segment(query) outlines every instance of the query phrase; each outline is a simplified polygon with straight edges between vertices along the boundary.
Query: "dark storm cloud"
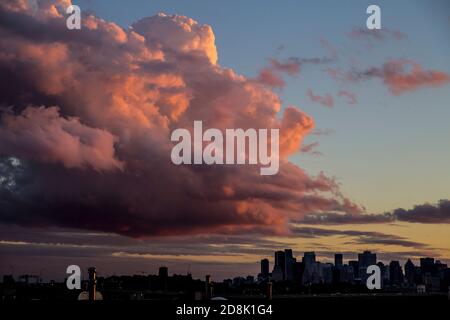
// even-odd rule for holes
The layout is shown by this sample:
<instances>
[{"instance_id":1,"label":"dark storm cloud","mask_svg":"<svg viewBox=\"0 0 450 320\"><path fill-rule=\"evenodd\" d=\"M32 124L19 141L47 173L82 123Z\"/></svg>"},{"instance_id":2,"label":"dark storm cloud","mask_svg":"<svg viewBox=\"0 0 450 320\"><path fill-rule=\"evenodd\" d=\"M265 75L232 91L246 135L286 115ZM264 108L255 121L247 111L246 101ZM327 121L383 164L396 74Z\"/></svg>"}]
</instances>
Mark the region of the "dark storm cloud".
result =
<instances>
[{"instance_id":1,"label":"dark storm cloud","mask_svg":"<svg viewBox=\"0 0 450 320\"><path fill-rule=\"evenodd\" d=\"M383 223L389 223L397 221L416 223L441 224L446 224L450 223L450 200L444 199L439 201L436 205L428 203L414 206L412 209L407 209L399 208L387 213L379 214L350 214L324 213L305 216L301 223L310 224L332 225L347 224L360 224Z\"/></svg>"},{"instance_id":2,"label":"dark storm cloud","mask_svg":"<svg viewBox=\"0 0 450 320\"><path fill-rule=\"evenodd\" d=\"M335 236L341 237L347 239L353 239L347 242L349 244L367 244L369 245L374 244L389 245L415 248L420 249L427 248L429 247L425 244L409 240L403 237L379 232L351 230L338 230L317 228L305 227L296 227L298 226L290 228L294 237L309 238L317 238Z\"/></svg>"}]
</instances>

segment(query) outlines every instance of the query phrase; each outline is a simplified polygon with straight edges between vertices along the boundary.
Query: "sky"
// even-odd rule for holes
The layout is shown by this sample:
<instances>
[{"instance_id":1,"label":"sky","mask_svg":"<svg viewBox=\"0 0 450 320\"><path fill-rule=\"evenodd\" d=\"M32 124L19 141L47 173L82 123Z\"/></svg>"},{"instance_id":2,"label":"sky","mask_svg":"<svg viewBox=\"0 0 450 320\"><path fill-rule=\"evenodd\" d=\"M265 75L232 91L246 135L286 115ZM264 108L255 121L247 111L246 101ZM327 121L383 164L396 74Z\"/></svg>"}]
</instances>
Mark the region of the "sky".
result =
<instances>
[{"instance_id":1,"label":"sky","mask_svg":"<svg viewBox=\"0 0 450 320\"><path fill-rule=\"evenodd\" d=\"M8 1L1 6L0 32L4 40L0 48L1 91L0 152L0 273L39 273L62 278L67 264L97 265L104 274L154 272L161 263L178 273L190 271L201 278L208 269L216 279L234 276L236 264L245 272L257 274L259 258L272 257L274 250L291 247L297 255L314 249L321 259L331 261L334 252L343 252L345 259L355 258L356 253L370 248L383 260L403 260L430 255L450 263L449 145L450 93L450 4L446 1L380 1L382 30L366 30L366 9L373 1L134 1L125 5L120 1L73 1L82 9L82 31L67 31L63 10L70 1L43 2L35 12L22 1ZM277 177L261 178L250 168L174 168L167 160L171 144L167 134L176 127L191 125L199 117L209 126L221 128L228 126L280 128L282 165Z\"/></svg>"}]
</instances>

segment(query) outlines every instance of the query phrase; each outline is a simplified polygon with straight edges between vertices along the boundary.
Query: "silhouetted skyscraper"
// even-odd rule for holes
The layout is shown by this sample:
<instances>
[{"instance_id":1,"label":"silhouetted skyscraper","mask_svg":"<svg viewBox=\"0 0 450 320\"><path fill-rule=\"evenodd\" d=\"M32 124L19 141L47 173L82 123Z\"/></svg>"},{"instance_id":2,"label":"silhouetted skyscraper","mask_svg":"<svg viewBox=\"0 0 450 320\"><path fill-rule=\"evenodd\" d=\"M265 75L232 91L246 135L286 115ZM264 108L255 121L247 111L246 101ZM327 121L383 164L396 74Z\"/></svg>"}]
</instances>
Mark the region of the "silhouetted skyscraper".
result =
<instances>
[{"instance_id":1,"label":"silhouetted skyscraper","mask_svg":"<svg viewBox=\"0 0 450 320\"><path fill-rule=\"evenodd\" d=\"M275 254L275 263L273 271L274 274L277 275L275 280L284 280L285 278L285 252L283 251L276 251Z\"/></svg>"},{"instance_id":2,"label":"silhouetted skyscraper","mask_svg":"<svg viewBox=\"0 0 450 320\"><path fill-rule=\"evenodd\" d=\"M343 265L343 255L341 254L335 254L334 258L335 262L335 267L339 268L340 267Z\"/></svg>"},{"instance_id":3,"label":"silhouetted skyscraper","mask_svg":"<svg viewBox=\"0 0 450 320\"><path fill-rule=\"evenodd\" d=\"M263 279L268 279L269 275L269 260L267 259L262 259L261 262L261 275Z\"/></svg>"},{"instance_id":4,"label":"silhouetted skyscraper","mask_svg":"<svg viewBox=\"0 0 450 320\"><path fill-rule=\"evenodd\" d=\"M360 268L366 268L371 265L375 265L376 263L376 254L369 251L365 251L361 254L358 254L359 269Z\"/></svg>"},{"instance_id":5,"label":"silhouetted skyscraper","mask_svg":"<svg viewBox=\"0 0 450 320\"><path fill-rule=\"evenodd\" d=\"M212 280L210 275L206 275L205 280L205 298L206 300L210 300L212 297L212 289L213 291L212 284Z\"/></svg>"},{"instance_id":6,"label":"silhouetted skyscraper","mask_svg":"<svg viewBox=\"0 0 450 320\"><path fill-rule=\"evenodd\" d=\"M358 254L359 275L359 276L364 284L368 276L367 273L367 268L371 265L376 265L376 254L369 251L365 251L361 254Z\"/></svg>"},{"instance_id":7,"label":"silhouetted skyscraper","mask_svg":"<svg viewBox=\"0 0 450 320\"><path fill-rule=\"evenodd\" d=\"M408 260L405 264L404 269L405 267L405 276L408 283L411 284L414 282L415 267L411 260L409 258Z\"/></svg>"},{"instance_id":8,"label":"silhouetted skyscraper","mask_svg":"<svg viewBox=\"0 0 450 320\"><path fill-rule=\"evenodd\" d=\"M304 270L302 278L302 283L304 284L313 282L315 278L318 278L318 273L316 261L316 257L314 252L305 252L303 257L302 260L304 266Z\"/></svg>"},{"instance_id":9,"label":"silhouetted skyscraper","mask_svg":"<svg viewBox=\"0 0 450 320\"><path fill-rule=\"evenodd\" d=\"M161 266L159 269L158 275L160 283L161 288L164 292L165 291L167 290L168 278L168 268L165 266Z\"/></svg>"},{"instance_id":10,"label":"silhouetted skyscraper","mask_svg":"<svg viewBox=\"0 0 450 320\"><path fill-rule=\"evenodd\" d=\"M381 286L383 287L387 284L389 284L389 268L385 266L383 262L379 261L378 263L377 261L377 265L380 269L381 275Z\"/></svg>"},{"instance_id":11,"label":"silhouetted skyscraper","mask_svg":"<svg viewBox=\"0 0 450 320\"><path fill-rule=\"evenodd\" d=\"M314 264L315 264L316 260L315 252L305 252L304 254L303 261L304 265L305 263L305 267L308 267Z\"/></svg>"},{"instance_id":12,"label":"silhouetted skyscraper","mask_svg":"<svg viewBox=\"0 0 450 320\"><path fill-rule=\"evenodd\" d=\"M294 281L301 281L303 276L304 269L304 265L303 262L297 262L297 260L294 264L293 271L294 269Z\"/></svg>"},{"instance_id":13,"label":"silhouetted skyscraper","mask_svg":"<svg viewBox=\"0 0 450 320\"><path fill-rule=\"evenodd\" d=\"M168 268L165 266L161 266L159 269L158 275L160 278L164 278L164 279L168 277Z\"/></svg>"},{"instance_id":14,"label":"silhouetted skyscraper","mask_svg":"<svg viewBox=\"0 0 450 320\"><path fill-rule=\"evenodd\" d=\"M420 258L420 267L422 271L423 276L424 275L427 273L434 274L435 272L434 258L430 258L426 257L428 258Z\"/></svg>"},{"instance_id":15,"label":"silhouetted skyscraper","mask_svg":"<svg viewBox=\"0 0 450 320\"><path fill-rule=\"evenodd\" d=\"M391 285L400 285L403 281L403 274L402 269L400 265L399 261L391 261L389 265L389 267L390 281Z\"/></svg>"},{"instance_id":16,"label":"silhouetted skyscraper","mask_svg":"<svg viewBox=\"0 0 450 320\"><path fill-rule=\"evenodd\" d=\"M354 279L358 279L359 277L359 265L358 261L354 260L350 260L349 262L349 266L351 266L353 270L353 275Z\"/></svg>"},{"instance_id":17,"label":"silhouetted skyscraper","mask_svg":"<svg viewBox=\"0 0 450 320\"><path fill-rule=\"evenodd\" d=\"M293 280L294 276L294 264L296 261L296 260L293 256L292 250L290 249L285 249L285 270L284 274L285 276L285 280Z\"/></svg>"}]
</instances>

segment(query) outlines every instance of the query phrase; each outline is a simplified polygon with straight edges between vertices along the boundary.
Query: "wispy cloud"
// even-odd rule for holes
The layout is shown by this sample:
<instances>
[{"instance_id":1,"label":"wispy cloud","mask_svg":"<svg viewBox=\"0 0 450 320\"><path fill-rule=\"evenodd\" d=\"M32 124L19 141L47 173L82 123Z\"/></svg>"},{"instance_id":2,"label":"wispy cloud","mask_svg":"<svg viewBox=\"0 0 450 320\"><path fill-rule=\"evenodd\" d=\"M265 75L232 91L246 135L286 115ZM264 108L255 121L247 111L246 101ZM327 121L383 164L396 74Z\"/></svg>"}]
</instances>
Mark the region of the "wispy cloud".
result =
<instances>
[{"instance_id":1,"label":"wispy cloud","mask_svg":"<svg viewBox=\"0 0 450 320\"><path fill-rule=\"evenodd\" d=\"M383 67L372 67L365 70L358 70L354 68L345 76L351 81L359 81L367 79L376 78L382 79L383 83L387 86L393 95L399 95L409 91L413 91L427 87L439 87L450 83L450 75L444 72L436 70L424 70L421 65L410 60L402 59L400 60L391 60L383 64Z\"/></svg>"},{"instance_id":2,"label":"wispy cloud","mask_svg":"<svg viewBox=\"0 0 450 320\"><path fill-rule=\"evenodd\" d=\"M366 28L360 27L354 27L348 35L352 40L363 39L368 40L373 39L371 40L383 41L389 39L397 40L402 40L407 38L406 34L398 30L393 30L386 28L379 29L375 29L371 30Z\"/></svg>"},{"instance_id":3,"label":"wispy cloud","mask_svg":"<svg viewBox=\"0 0 450 320\"><path fill-rule=\"evenodd\" d=\"M428 203L414 206L412 209L407 209L399 208L392 211L380 214L351 214L325 213L306 215L302 221L300 222L308 224L336 225L341 224L360 224L383 223L388 223L396 221L401 221L413 223L425 223L446 224L450 223L450 200L440 200L436 205Z\"/></svg>"},{"instance_id":4,"label":"wispy cloud","mask_svg":"<svg viewBox=\"0 0 450 320\"><path fill-rule=\"evenodd\" d=\"M359 244L376 244L409 247L420 249L429 248L429 246L423 243L412 241L406 238L395 235L379 232L351 230L341 230L305 227L301 227L295 226L290 229L295 237L310 238L316 238L336 236L346 239L346 243L350 245Z\"/></svg>"},{"instance_id":5,"label":"wispy cloud","mask_svg":"<svg viewBox=\"0 0 450 320\"><path fill-rule=\"evenodd\" d=\"M347 103L351 105L356 104L357 102L357 98L355 94L351 92L344 90L340 90L338 94L339 97L345 97L347 99Z\"/></svg>"},{"instance_id":6,"label":"wispy cloud","mask_svg":"<svg viewBox=\"0 0 450 320\"><path fill-rule=\"evenodd\" d=\"M330 108L333 107L334 103L333 97L329 94L324 94L326 95L322 96L312 93L314 92L310 89L307 90L307 95L310 99L312 101L318 103L322 105Z\"/></svg>"}]
</instances>

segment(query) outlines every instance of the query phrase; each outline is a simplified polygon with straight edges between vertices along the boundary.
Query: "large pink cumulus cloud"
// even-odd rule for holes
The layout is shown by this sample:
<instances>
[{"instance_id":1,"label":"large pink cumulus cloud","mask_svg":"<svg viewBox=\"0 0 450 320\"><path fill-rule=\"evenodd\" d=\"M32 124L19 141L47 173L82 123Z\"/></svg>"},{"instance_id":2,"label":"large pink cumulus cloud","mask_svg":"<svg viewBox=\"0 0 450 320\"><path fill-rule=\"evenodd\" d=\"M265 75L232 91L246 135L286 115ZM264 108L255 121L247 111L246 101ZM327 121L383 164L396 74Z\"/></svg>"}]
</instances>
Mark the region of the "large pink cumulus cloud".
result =
<instances>
[{"instance_id":1,"label":"large pink cumulus cloud","mask_svg":"<svg viewBox=\"0 0 450 320\"><path fill-rule=\"evenodd\" d=\"M0 6L0 106L5 110L0 125L0 222L30 226L50 226L71 227L112 232L135 237L181 234L254 232L276 234L287 232L289 221L316 212L360 212L359 208L342 196L335 181L323 175L312 177L288 160L289 156L299 151L304 137L315 127L313 119L293 105L286 108L280 117L281 103L279 97L266 86L219 65L212 28L186 17L161 14L138 21L127 30L92 15L83 16L81 30L67 30L64 12L70 1L40 1L38 9L32 10L26 1L5 1ZM170 160L171 143L170 134L176 128L192 128L193 120L202 120L204 128L280 128L280 172L274 176L260 176L257 166L174 166Z\"/></svg>"}]
</instances>

